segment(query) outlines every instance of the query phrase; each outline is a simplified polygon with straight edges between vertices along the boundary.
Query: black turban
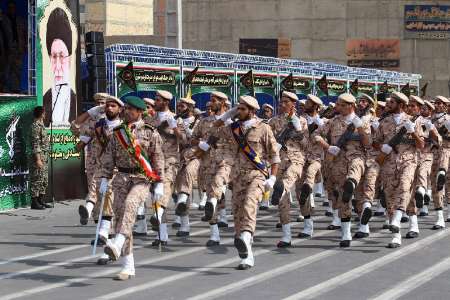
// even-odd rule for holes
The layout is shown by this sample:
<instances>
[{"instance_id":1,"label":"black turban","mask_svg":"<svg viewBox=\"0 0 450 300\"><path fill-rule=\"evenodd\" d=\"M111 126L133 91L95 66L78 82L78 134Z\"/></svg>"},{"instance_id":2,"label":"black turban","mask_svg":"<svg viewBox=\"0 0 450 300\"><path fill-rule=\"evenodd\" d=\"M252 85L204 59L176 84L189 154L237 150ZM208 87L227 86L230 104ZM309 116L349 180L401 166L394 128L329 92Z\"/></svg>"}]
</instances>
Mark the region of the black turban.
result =
<instances>
[{"instance_id":1,"label":"black turban","mask_svg":"<svg viewBox=\"0 0 450 300\"><path fill-rule=\"evenodd\" d=\"M67 15L64 10L60 8L57 8L52 11L50 15L47 23L46 42L48 54L50 57L51 53L51 47L54 40L58 39L62 40L65 44L68 50L69 56L72 54L72 33L70 23Z\"/></svg>"}]
</instances>

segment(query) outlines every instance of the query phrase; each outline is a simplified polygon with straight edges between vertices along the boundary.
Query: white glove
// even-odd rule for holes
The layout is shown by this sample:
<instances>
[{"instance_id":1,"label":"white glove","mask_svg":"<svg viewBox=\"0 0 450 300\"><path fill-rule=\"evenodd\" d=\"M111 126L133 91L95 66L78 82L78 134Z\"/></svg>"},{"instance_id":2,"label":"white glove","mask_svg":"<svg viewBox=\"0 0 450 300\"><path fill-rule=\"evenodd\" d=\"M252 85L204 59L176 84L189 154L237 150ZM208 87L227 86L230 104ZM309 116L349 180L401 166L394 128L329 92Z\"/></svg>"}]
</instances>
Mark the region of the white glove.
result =
<instances>
[{"instance_id":1,"label":"white glove","mask_svg":"<svg viewBox=\"0 0 450 300\"><path fill-rule=\"evenodd\" d=\"M105 106L104 105L100 105L98 106L97 106L90 108L87 112L92 119L96 119L97 118L102 114L104 113Z\"/></svg>"},{"instance_id":2,"label":"white glove","mask_svg":"<svg viewBox=\"0 0 450 300\"><path fill-rule=\"evenodd\" d=\"M328 153L329 153L334 156L337 156L339 154L340 150L340 148L336 146L329 146L328 150L327 148Z\"/></svg>"},{"instance_id":3,"label":"white glove","mask_svg":"<svg viewBox=\"0 0 450 300\"><path fill-rule=\"evenodd\" d=\"M272 175L267 179L265 180L264 185L265 189L268 190L272 189L275 183L276 179L277 178L273 175Z\"/></svg>"},{"instance_id":4,"label":"white glove","mask_svg":"<svg viewBox=\"0 0 450 300\"><path fill-rule=\"evenodd\" d=\"M190 137L192 136L193 132L193 130L188 127L186 127L185 130L187 136Z\"/></svg>"},{"instance_id":5,"label":"white glove","mask_svg":"<svg viewBox=\"0 0 450 300\"><path fill-rule=\"evenodd\" d=\"M415 129L415 123L411 122L413 121L407 120L404 124L404 126L407 131L407 133L414 133Z\"/></svg>"},{"instance_id":6,"label":"white glove","mask_svg":"<svg viewBox=\"0 0 450 300\"><path fill-rule=\"evenodd\" d=\"M236 115L237 111L237 106L225 112L220 118L220 120L224 122L228 119L232 118Z\"/></svg>"},{"instance_id":7,"label":"white glove","mask_svg":"<svg viewBox=\"0 0 450 300\"><path fill-rule=\"evenodd\" d=\"M444 124L444 125L449 132L450 130L450 120L447 120Z\"/></svg>"},{"instance_id":8,"label":"white glove","mask_svg":"<svg viewBox=\"0 0 450 300\"><path fill-rule=\"evenodd\" d=\"M433 123L430 121L432 120L426 119L424 123L425 128L428 130L428 131L433 129L434 127Z\"/></svg>"},{"instance_id":9,"label":"white glove","mask_svg":"<svg viewBox=\"0 0 450 300\"><path fill-rule=\"evenodd\" d=\"M158 201L163 197L164 193L164 188L163 183L159 182L155 184L153 194L153 199L156 201Z\"/></svg>"},{"instance_id":10,"label":"white glove","mask_svg":"<svg viewBox=\"0 0 450 300\"><path fill-rule=\"evenodd\" d=\"M375 120L375 122L374 120L371 124L371 127L375 130L377 130L379 126L379 122Z\"/></svg>"},{"instance_id":11,"label":"white glove","mask_svg":"<svg viewBox=\"0 0 450 300\"><path fill-rule=\"evenodd\" d=\"M209 150L210 146L209 144L203 141L200 141L198 145L199 148L205 152Z\"/></svg>"},{"instance_id":12,"label":"white glove","mask_svg":"<svg viewBox=\"0 0 450 300\"><path fill-rule=\"evenodd\" d=\"M105 194L108 188L108 179L106 178L101 178L101 181L99 189L99 193L103 195Z\"/></svg>"},{"instance_id":13,"label":"white glove","mask_svg":"<svg viewBox=\"0 0 450 300\"><path fill-rule=\"evenodd\" d=\"M292 123L296 131L297 129L297 131L301 130L301 126L300 119L296 116L294 115L291 119L291 123Z\"/></svg>"},{"instance_id":14,"label":"white glove","mask_svg":"<svg viewBox=\"0 0 450 300\"><path fill-rule=\"evenodd\" d=\"M278 153L281 149L282 147L282 145L278 143L276 143L276 144L276 149Z\"/></svg>"},{"instance_id":15,"label":"white glove","mask_svg":"<svg viewBox=\"0 0 450 300\"><path fill-rule=\"evenodd\" d=\"M381 148L381 152L382 152L388 155L392 152L393 148L387 144L383 144Z\"/></svg>"},{"instance_id":16,"label":"white glove","mask_svg":"<svg viewBox=\"0 0 450 300\"><path fill-rule=\"evenodd\" d=\"M177 120L172 116L171 116L167 118L167 121L170 129L173 129L177 127Z\"/></svg>"},{"instance_id":17,"label":"white glove","mask_svg":"<svg viewBox=\"0 0 450 300\"><path fill-rule=\"evenodd\" d=\"M355 116L352 121L353 124L356 129L360 128L361 126L362 128L363 122L359 117L355 115Z\"/></svg>"},{"instance_id":18,"label":"white glove","mask_svg":"<svg viewBox=\"0 0 450 300\"><path fill-rule=\"evenodd\" d=\"M317 115L314 119L313 121L316 125L320 127L324 125L324 121Z\"/></svg>"}]
</instances>

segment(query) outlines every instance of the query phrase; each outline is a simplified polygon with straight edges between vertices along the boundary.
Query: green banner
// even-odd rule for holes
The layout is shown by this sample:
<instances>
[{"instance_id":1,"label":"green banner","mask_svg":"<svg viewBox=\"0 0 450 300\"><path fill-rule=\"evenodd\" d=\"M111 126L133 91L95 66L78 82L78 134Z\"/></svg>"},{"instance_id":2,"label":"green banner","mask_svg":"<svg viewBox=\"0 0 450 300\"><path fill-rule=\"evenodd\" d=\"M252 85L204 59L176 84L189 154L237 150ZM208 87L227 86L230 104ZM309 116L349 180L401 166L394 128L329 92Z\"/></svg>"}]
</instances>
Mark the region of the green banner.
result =
<instances>
[{"instance_id":1,"label":"green banner","mask_svg":"<svg viewBox=\"0 0 450 300\"><path fill-rule=\"evenodd\" d=\"M276 105L276 84L278 79L277 74L269 73L254 73L254 89L258 102L260 106L263 104L267 103L275 107ZM240 82L240 77L246 74L244 73L238 74L238 78L236 80L238 87L239 95L246 95L250 93Z\"/></svg>"},{"instance_id":2,"label":"green banner","mask_svg":"<svg viewBox=\"0 0 450 300\"><path fill-rule=\"evenodd\" d=\"M328 92L328 96L331 97L336 97L343 93L347 92L347 81L343 80L328 79L327 82ZM325 97L326 93L318 88L317 86L316 88L318 97ZM317 78L316 83L317 85L317 81L321 78Z\"/></svg>"},{"instance_id":3,"label":"green banner","mask_svg":"<svg viewBox=\"0 0 450 300\"><path fill-rule=\"evenodd\" d=\"M313 78L311 77L295 76L294 74L293 79L293 90L294 88L296 94L299 95L304 95L311 94L312 93L313 85ZM279 79L280 85L287 76L288 78L288 74L282 74L284 75L280 75Z\"/></svg>"},{"instance_id":4,"label":"green banner","mask_svg":"<svg viewBox=\"0 0 450 300\"><path fill-rule=\"evenodd\" d=\"M4 131L0 135L0 210L5 210L25 206L30 203L30 196L28 192L29 182L29 158L31 154L31 138L30 140L31 125L33 120L32 111L36 104L36 97L2 97L0 101L0 128Z\"/></svg>"},{"instance_id":5,"label":"green banner","mask_svg":"<svg viewBox=\"0 0 450 300\"><path fill-rule=\"evenodd\" d=\"M376 87L375 83L363 82L359 82L358 85L358 93L357 97L359 97L362 93L372 96L370 97L374 97L376 93Z\"/></svg>"}]
</instances>

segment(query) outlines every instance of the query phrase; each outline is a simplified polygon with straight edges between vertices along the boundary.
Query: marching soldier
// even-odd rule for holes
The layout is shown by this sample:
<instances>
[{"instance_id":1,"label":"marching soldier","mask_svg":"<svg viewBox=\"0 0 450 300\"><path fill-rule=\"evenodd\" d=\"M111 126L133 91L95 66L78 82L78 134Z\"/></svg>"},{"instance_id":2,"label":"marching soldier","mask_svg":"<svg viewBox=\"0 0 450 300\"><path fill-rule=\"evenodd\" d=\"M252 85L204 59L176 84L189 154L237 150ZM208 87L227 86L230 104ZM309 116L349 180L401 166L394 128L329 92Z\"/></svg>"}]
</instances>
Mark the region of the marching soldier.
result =
<instances>
[{"instance_id":1,"label":"marching soldier","mask_svg":"<svg viewBox=\"0 0 450 300\"><path fill-rule=\"evenodd\" d=\"M235 239L234 244L238 251L239 256L242 260L238 266L238 270L245 270L254 266L254 259L251 245L255 231L256 225L256 219L258 203L262 197L264 190L271 189L275 182L280 161L275 138L269 125L266 124L256 117L256 113L259 108L257 100L250 96L241 96L239 104L237 108L238 112L238 121L234 122L230 125L221 127L219 131L219 136L228 139L233 139L235 142L235 151L231 152L235 154L235 163L232 172L233 191L232 196L233 215L235 227ZM271 165L270 177L264 160L268 161ZM225 122L226 118L220 119Z\"/></svg>"},{"instance_id":2,"label":"marching soldier","mask_svg":"<svg viewBox=\"0 0 450 300\"><path fill-rule=\"evenodd\" d=\"M370 146L367 150L365 164L364 173L360 183L357 188L355 196L355 210L360 217L360 222L359 227L353 238L358 239L368 237L370 233L369 224L368 224L372 215L372 208L376 190L376 183L380 169L378 164L375 160L379 153L380 152ZM369 123L371 128L371 132L375 132L379 127L378 118L369 111L375 107L375 100L369 95L362 93L358 100L358 113L360 118L365 122Z\"/></svg>"},{"instance_id":3,"label":"marching soldier","mask_svg":"<svg viewBox=\"0 0 450 300\"><path fill-rule=\"evenodd\" d=\"M316 136L316 142L320 143L324 150L331 154L333 158L332 164L333 168L330 178L334 190L335 198L337 198L337 206L341 220L341 247L349 247L352 239L351 232L351 200L354 192L359 183L364 172L365 164L365 151L371 146L370 127L369 123L362 120L355 114L355 106L356 100L354 96L345 92L339 96L336 106L340 114L332 119L321 128ZM330 136L329 143L323 137Z\"/></svg>"},{"instance_id":4,"label":"marching soldier","mask_svg":"<svg viewBox=\"0 0 450 300\"><path fill-rule=\"evenodd\" d=\"M305 163L305 157L308 141L308 128L306 119L296 115L296 104L299 100L296 94L288 91L283 91L280 103L280 114L272 118L269 123L276 138L281 160L272 196L272 204L278 205L283 234L282 239L278 242L277 247L282 248L291 246L291 235L290 212L291 205L290 200L289 193L295 182L301 178L303 167Z\"/></svg>"},{"instance_id":5,"label":"marching soldier","mask_svg":"<svg viewBox=\"0 0 450 300\"><path fill-rule=\"evenodd\" d=\"M388 244L388 248L395 248L400 247L401 241L400 222L403 215L411 198L411 192L415 171L417 164L417 149L422 149L424 145L421 126L417 126L416 118L412 118L405 113L409 100L403 93L398 92L394 92L386 105L386 110L392 113L381 122L375 137L375 143L382 153L377 158L377 162L382 165L381 173L383 177L390 179L383 181L384 192L386 197L387 215L390 220L390 229L393 234L392 242Z\"/></svg>"},{"instance_id":6,"label":"marching soldier","mask_svg":"<svg viewBox=\"0 0 450 300\"><path fill-rule=\"evenodd\" d=\"M107 241L104 251L113 261L118 260L122 255L122 269L115 279L120 280L126 280L135 276L134 259L132 251L133 243L132 229L136 216L138 207L150 197L150 189L153 184L153 198L155 209L159 209L158 204L164 196L164 156L162 150L162 140L157 130L143 121L142 116L146 108L144 101L139 97L130 96L125 98L125 119L126 123L114 129L114 137L110 141L101 159L101 170L99 176L101 177L100 192L105 194L116 167L118 171L111 183L115 199L113 206L115 221L115 238Z\"/></svg>"},{"instance_id":7,"label":"marching soldier","mask_svg":"<svg viewBox=\"0 0 450 300\"><path fill-rule=\"evenodd\" d=\"M44 125L45 112L42 106L38 106L34 108L33 114L34 118L31 128L31 136L32 156L30 168L30 175L31 205L31 209L41 210L52 207L50 205L45 203L44 200L48 184L48 156L50 152L50 140Z\"/></svg>"},{"instance_id":8,"label":"marching soldier","mask_svg":"<svg viewBox=\"0 0 450 300\"><path fill-rule=\"evenodd\" d=\"M264 120L268 121L273 117L274 109L270 104L266 103L262 105L262 111L261 118Z\"/></svg>"},{"instance_id":9,"label":"marching soldier","mask_svg":"<svg viewBox=\"0 0 450 300\"><path fill-rule=\"evenodd\" d=\"M449 133L450 127L450 117L447 113L447 107L450 103L450 102L446 97L440 96L436 96L434 100L435 113L432 119L432 122L442 138L442 145L434 153L435 157L435 161L432 167L432 173L431 175L434 207L437 213L437 221L433 228L436 229L440 229L445 227L445 222L443 214L444 197L450 193L450 180L447 175L448 168L450 157L450 137ZM448 197L446 201L450 201ZM444 189L444 184L446 188Z\"/></svg>"},{"instance_id":10,"label":"marching soldier","mask_svg":"<svg viewBox=\"0 0 450 300\"><path fill-rule=\"evenodd\" d=\"M178 104L177 111L182 121L182 127L184 134L183 139L180 144L181 160L181 168L177 175L176 185L177 199L175 214L180 217L180 227L176 235L180 237L189 235L190 230L189 221L189 210L192 200L192 192L195 180L197 180L198 171L200 163L199 159L195 155L196 148L190 146L193 131L198 123L199 116L194 114L195 101L189 98L181 98Z\"/></svg>"},{"instance_id":11,"label":"marching soldier","mask_svg":"<svg viewBox=\"0 0 450 300\"><path fill-rule=\"evenodd\" d=\"M155 111L155 101L153 99L149 98L143 98L143 99L145 103L147 108L146 111L146 115L153 117L154 116L156 112Z\"/></svg>"},{"instance_id":12,"label":"marching soldier","mask_svg":"<svg viewBox=\"0 0 450 300\"><path fill-rule=\"evenodd\" d=\"M304 167L304 178L303 183L298 180L296 189L300 205L301 214L304 216L304 226L302 231L298 235L299 238L308 238L312 237L314 229L312 215L312 205L311 201L314 184L321 168L323 155L323 148L312 138L315 131L324 125L323 120L319 116L318 112L323 104L320 98L311 94L308 94L304 109L307 122L309 136L307 141L308 145L306 153L306 163Z\"/></svg>"},{"instance_id":13,"label":"marching soldier","mask_svg":"<svg viewBox=\"0 0 450 300\"><path fill-rule=\"evenodd\" d=\"M155 107L156 113L153 117L149 116L145 117L144 121L150 125L156 128L163 142L162 146L162 150L164 154L164 196L157 200L157 209L150 219L153 229L158 232L158 236L152 245L157 246L160 244L166 245L168 240L167 217L166 211L173 193L175 185L176 175L179 168L179 141L183 138L179 126L181 126L175 118L175 114L169 110L169 105L174 95L167 91L159 90L156 92Z\"/></svg>"}]
</instances>

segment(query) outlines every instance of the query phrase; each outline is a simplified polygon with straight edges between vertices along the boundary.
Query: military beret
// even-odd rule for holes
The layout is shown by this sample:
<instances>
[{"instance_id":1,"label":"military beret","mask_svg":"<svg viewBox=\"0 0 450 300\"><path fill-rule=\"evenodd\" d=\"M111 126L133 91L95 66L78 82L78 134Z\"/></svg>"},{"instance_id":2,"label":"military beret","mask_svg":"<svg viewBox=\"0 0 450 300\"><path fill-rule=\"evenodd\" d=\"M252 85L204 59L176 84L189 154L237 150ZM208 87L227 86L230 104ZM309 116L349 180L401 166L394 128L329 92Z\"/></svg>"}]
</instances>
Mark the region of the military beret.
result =
<instances>
[{"instance_id":1,"label":"military beret","mask_svg":"<svg viewBox=\"0 0 450 300\"><path fill-rule=\"evenodd\" d=\"M306 100L302 99L303 100L299 100L299 104L301 105L305 105L306 104Z\"/></svg>"},{"instance_id":2,"label":"military beret","mask_svg":"<svg viewBox=\"0 0 450 300\"><path fill-rule=\"evenodd\" d=\"M231 106L232 104L230 100L228 98L225 102L226 105Z\"/></svg>"},{"instance_id":3,"label":"military beret","mask_svg":"<svg viewBox=\"0 0 450 300\"><path fill-rule=\"evenodd\" d=\"M180 98L180 102L187 103L185 104L191 105L195 105L196 103L193 99L189 98Z\"/></svg>"},{"instance_id":4,"label":"military beret","mask_svg":"<svg viewBox=\"0 0 450 300\"><path fill-rule=\"evenodd\" d=\"M240 96L240 102L241 104L245 104L259 111L260 107L257 100L253 97L251 96Z\"/></svg>"},{"instance_id":5,"label":"military beret","mask_svg":"<svg viewBox=\"0 0 450 300\"><path fill-rule=\"evenodd\" d=\"M407 105L408 105L409 101L408 97L404 94L400 92L394 92L391 94L391 98L397 99L398 100L402 102Z\"/></svg>"},{"instance_id":6,"label":"military beret","mask_svg":"<svg viewBox=\"0 0 450 300\"><path fill-rule=\"evenodd\" d=\"M356 99L352 94L348 93L344 93L340 95L339 94L338 100L340 100L350 104L352 104L356 103Z\"/></svg>"},{"instance_id":7,"label":"military beret","mask_svg":"<svg viewBox=\"0 0 450 300\"><path fill-rule=\"evenodd\" d=\"M139 97L135 96L128 96L124 99L126 103L127 104L135 108L143 110L146 110L147 108L145 104L144 100Z\"/></svg>"},{"instance_id":8,"label":"military beret","mask_svg":"<svg viewBox=\"0 0 450 300\"><path fill-rule=\"evenodd\" d=\"M297 101L299 100L297 95L295 93L287 91L283 91L282 93L282 97L287 97L293 101Z\"/></svg>"},{"instance_id":9,"label":"military beret","mask_svg":"<svg viewBox=\"0 0 450 300\"><path fill-rule=\"evenodd\" d=\"M424 100L425 105L426 105L432 110L436 109L435 108L433 104L429 101L428 100Z\"/></svg>"},{"instance_id":10,"label":"military beret","mask_svg":"<svg viewBox=\"0 0 450 300\"><path fill-rule=\"evenodd\" d=\"M124 105L124 104L119 98L109 95L106 98L106 102L116 102L119 106L123 107Z\"/></svg>"},{"instance_id":11,"label":"military beret","mask_svg":"<svg viewBox=\"0 0 450 300\"><path fill-rule=\"evenodd\" d=\"M377 106L383 107L383 109L386 105L386 102L381 101L377 101Z\"/></svg>"},{"instance_id":12,"label":"military beret","mask_svg":"<svg viewBox=\"0 0 450 300\"><path fill-rule=\"evenodd\" d=\"M213 91L212 93L211 91L211 96L215 96L216 97L224 100L228 100L228 96L224 93L219 91Z\"/></svg>"},{"instance_id":13,"label":"military beret","mask_svg":"<svg viewBox=\"0 0 450 300\"><path fill-rule=\"evenodd\" d=\"M322 100L318 97L312 94L308 94L307 97L307 99L315 103L316 104L321 105L319 106L323 105L323 104Z\"/></svg>"},{"instance_id":14,"label":"military beret","mask_svg":"<svg viewBox=\"0 0 450 300\"><path fill-rule=\"evenodd\" d=\"M450 103L450 101L448 100L449 99L443 96L439 95L435 97L435 101L440 101L447 104Z\"/></svg>"},{"instance_id":15,"label":"military beret","mask_svg":"<svg viewBox=\"0 0 450 300\"><path fill-rule=\"evenodd\" d=\"M360 99L365 99L369 101L373 106L375 103L375 101L370 95L363 93L357 98Z\"/></svg>"},{"instance_id":16,"label":"military beret","mask_svg":"<svg viewBox=\"0 0 450 300\"><path fill-rule=\"evenodd\" d=\"M425 104L423 100L419 97L414 95L411 95L409 99L410 101L414 101L420 104L420 105L424 105Z\"/></svg>"},{"instance_id":17,"label":"military beret","mask_svg":"<svg viewBox=\"0 0 450 300\"><path fill-rule=\"evenodd\" d=\"M162 90L158 90L157 89L156 94L159 96L164 99L169 101L172 100L173 96L169 91Z\"/></svg>"},{"instance_id":18,"label":"military beret","mask_svg":"<svg viewBox=\"0 0 450 300\"><path fill-rule=\"evenodd\" d=\"M150 105L153 106L155 105L155 101L153 99L149 98L143 98L143 99L145 103Z\"/></svg>"},{"instance_id":19,"label":"military beret","mask_svg":"<svg viewBox=\"0 0 450 300\"><path fill-rule=\"evenodd\" d=\"M328 106L331 107L335 108L333 107L335 107L335 103L331 102L330 102Z\"/></svg>"},{"instance_id":20,"label":"military beret","mask_svg":"<svg viewBox=\"0 0 450 300\"><path fill-rule=\"evenodd\" d=\"M267 107L268 108L272 110L273 111L274 110L273 106L269 105L271 104L266 103L262 105L262 107L263 109Z\"/></svg>"},{"instance_id":21,"label":"military beret","mask_svg":"<svg viewBox=\"0 0 450 300\"><path fill-rule=\"evenodd\" d=\"M96 101L107 98L110 95L106 93L95 93L93 97L94 101Z\"/></svg>"}]
</instances>

